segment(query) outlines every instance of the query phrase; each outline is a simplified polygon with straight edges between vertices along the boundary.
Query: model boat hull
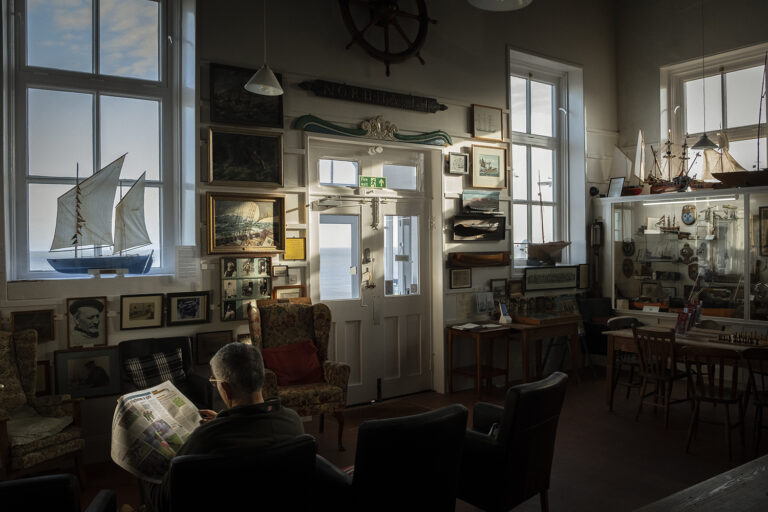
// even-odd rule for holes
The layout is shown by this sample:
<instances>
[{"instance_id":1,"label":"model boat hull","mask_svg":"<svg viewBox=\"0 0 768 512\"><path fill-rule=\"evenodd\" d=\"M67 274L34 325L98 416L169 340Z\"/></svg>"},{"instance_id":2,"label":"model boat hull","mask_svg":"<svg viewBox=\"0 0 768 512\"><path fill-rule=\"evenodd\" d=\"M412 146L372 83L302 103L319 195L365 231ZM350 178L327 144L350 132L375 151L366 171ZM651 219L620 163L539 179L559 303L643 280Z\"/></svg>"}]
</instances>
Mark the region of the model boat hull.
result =
<instances>
[{"instance_id":1,"label":"model boat hull","mask_svg":"<svg viewBox=\"0 0 768 512\"><path fill-rule=\"evenodd\" d=\"M742 171L715 173L712 173L712 176L722 183L727 188L747 187L756 186L764 186L768 185L768 169L757 171Z\"/></svg>"},{"instance_id":2,"label":"model boat hull","mask_svg":"<svg viewBox=\"0 0 768 512\"><path fill-rule=\"evenodd\" d=\"M87 274L91 271L111 271L126 270L128 274L147 274L151 268L153 260L153 252L150 253L142 255L120 255L96 257L60 258L49 258L47 261L57 272L69 274Z\"/></svg>"}]
</instances>

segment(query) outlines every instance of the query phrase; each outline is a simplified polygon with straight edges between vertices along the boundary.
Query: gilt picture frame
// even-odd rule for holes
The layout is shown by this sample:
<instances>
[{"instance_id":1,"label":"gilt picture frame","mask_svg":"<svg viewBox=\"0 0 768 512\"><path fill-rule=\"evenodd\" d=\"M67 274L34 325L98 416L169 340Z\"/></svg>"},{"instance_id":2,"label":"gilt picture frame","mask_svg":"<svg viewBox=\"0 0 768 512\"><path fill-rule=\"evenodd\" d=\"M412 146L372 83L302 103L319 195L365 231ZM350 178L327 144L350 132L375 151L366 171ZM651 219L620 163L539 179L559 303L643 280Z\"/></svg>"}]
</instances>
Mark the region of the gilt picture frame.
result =
<instances>
[{"instance_id":1,"label":"gilt picture frame","mask_svg":"<svg viewBox=\"0 0 768 512\"><path fill-rule=\"evenodd\" d=\"M285 251L285 200L283 195L230 194L207 192L208 242L208 254L224 254L257 255L261 253L276 253Z\"/></svg>"}]
</instances>

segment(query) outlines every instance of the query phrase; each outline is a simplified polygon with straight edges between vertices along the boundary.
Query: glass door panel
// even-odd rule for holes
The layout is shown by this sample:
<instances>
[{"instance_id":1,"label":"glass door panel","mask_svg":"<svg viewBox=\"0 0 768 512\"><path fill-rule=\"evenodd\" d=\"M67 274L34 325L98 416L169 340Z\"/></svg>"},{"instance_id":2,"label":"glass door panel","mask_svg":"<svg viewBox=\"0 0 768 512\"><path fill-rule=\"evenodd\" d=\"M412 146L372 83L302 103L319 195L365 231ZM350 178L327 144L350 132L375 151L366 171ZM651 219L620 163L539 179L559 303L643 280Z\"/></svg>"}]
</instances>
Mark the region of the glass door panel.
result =
<instances>
[{"instance_id":1,"label":"glass door panel","mask_svg":"<svg viewBox=\"0 0 768 512\"><path fill-rule=\"evenodd\" d=\"M419 294L419 229L417 216L395 216L385 215L385 296Z\"/></svg>"},{"instance_id":2,"label":"glass door panel","mask_svg":"<svg viewBox=\"0 0 768 512\"><path fill-rule=\"evenodd\" d=\"M320 300L340 300L357 299L359 295L358 275L357 271L359 248L359 218L355 215L343 215L321 214L319 222L320 288Z\"/></svg>"}]
</instances>

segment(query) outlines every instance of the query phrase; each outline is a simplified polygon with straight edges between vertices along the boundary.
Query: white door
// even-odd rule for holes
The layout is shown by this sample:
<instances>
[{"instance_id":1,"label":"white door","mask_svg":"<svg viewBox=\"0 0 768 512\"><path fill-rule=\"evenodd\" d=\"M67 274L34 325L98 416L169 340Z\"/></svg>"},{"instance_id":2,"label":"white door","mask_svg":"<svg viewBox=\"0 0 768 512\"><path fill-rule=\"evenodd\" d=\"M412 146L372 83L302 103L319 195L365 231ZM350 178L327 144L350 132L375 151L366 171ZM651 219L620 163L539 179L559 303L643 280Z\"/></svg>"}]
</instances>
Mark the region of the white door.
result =
<instances>
[{"instance_id":1,"label":"white door","mask_svg":"<svg viewBox=\"0 0 768 512\"><path fill-rule=\"evenodd\" d=\"M401 197L363 197L351 195L335 195L324 201L322 197L313 201L311 212L311 262L310 289L313 303L322 302L328 305L333 315L328 357L351 365L348 404L355 404L422 391L431 388L430 299L428 289L429 240L425 225L424 199L413 193ZM368 159L359 168L361 174L370 175L376 167L376 159Z\"/></svg>"}]
</instances>

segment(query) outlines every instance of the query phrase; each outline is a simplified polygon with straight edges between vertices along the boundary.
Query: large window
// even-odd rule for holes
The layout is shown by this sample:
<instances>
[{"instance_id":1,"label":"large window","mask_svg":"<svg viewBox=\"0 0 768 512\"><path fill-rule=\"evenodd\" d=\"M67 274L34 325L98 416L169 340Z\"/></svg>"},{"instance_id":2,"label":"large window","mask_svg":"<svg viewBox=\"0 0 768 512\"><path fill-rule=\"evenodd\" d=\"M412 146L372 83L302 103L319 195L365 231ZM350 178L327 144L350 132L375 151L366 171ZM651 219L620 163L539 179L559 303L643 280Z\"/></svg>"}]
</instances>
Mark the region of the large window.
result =
<instances>
[{"instance_id":1,"label":"large window","mask_svg":"<svg viewBox=\"0 0 768 512\"><path fill-rule=\"evenodd\" d=\"M515 266L524 266L527 262L527 247L529 243L551 242L564 239L559 223L560 211L566 206L561 182L562 170L560 125L558 118L561 95L559 77L539 72L535 73L513 70L509 78L510 94L510 124L512 184L512 220Z\"/></svg>"},{"instance_id":2,"label":"large window","mask_svg":"<svg viewBox=\"0 0 768 512\"><path fill-rule=\"evenodd\" d=\"M176 58L173 42L178 36L173 28L179 2L159 0L27 0L14 4L16 21L13 25L14 100L15 131L13 161L15 192L11 230L14 242L12 278L36 278L57 276L45 260L49 257L67 257L68 252L50 251L56 225L57 197L122 155L126 154L114 200L115 205L142 174L146 173L144 200L146 223L151 245L140 250L154 250L154 273L171 270L178 223L162 220L173 218L174 186L178 179L171 170L175 167L174 141L175 81ZM79 255L110 255L111 246L92 246L78 247ZM114 218L112 208L102 214Z\"/></svg>"},{"instance_id":3,"label":"large window","mask_svg":"<svg viewBox=\"0 0 768 512\"><path fill-rule=\"evenodd\" d=\"M758 162L758 148L761 169L766 166L766 99L761 97L764 72L764 60L768 44L712 56L662 68L662 108L666 108L662 120L662 133L669 134L673 143L680 144L685 140L691 147L704 132L716 143L727 140L729 153L745 170L756 170ZM703 158L699 151L690 151L689 176L702 178ZM763 128L759 142L757 138L758 119L761 109Z\"/></svg>"}]
</instances>

